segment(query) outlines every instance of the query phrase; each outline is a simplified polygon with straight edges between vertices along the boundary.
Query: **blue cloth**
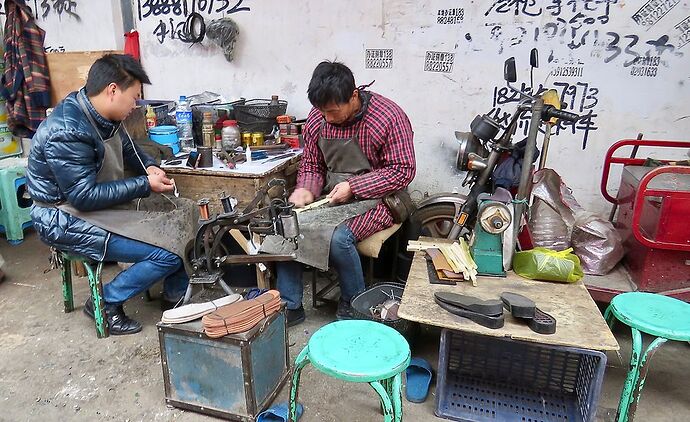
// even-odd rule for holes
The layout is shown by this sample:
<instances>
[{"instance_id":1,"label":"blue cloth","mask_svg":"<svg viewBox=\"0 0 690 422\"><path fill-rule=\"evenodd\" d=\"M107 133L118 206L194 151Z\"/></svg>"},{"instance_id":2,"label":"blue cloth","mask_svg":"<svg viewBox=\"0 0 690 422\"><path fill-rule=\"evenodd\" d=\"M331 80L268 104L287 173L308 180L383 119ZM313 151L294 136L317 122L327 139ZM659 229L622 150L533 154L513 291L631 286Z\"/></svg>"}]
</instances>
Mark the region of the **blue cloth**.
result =
<instances>
[{"instance_id":1,"label":"blue cloth","mask_svg":"<svg viewBox=\"0 0 690 422\"><path fill-rule=\"evenodd\" d=\"M82 89L67 96L38 128L32 140L27 169L27 190L34 201L50 204L68 202L80 211L88 211L105 209L150 195L150 186L143 168L140 176L104 183L96 183L96 176L103 163L105 149L100 137L110 138L119 126L119 122L108 121L96 111ZM58 209L33 205L30 212L36 231L44 242L66 252L71 252L97 260L103 260L108 232ZM146 168L156 162L132 143L123 134L123 158L130 168L141 168L136 155L140 156ZM91 125L78 103L78 96L85 100L88 111L95 120L97 129Z\"/></svg>"},{"instance_id":2,"label":"blue cloth","mask_svg":"<svg viewBox=\"0 0 690 422\"><path fill-rule=\"evenodd\" d=\"M104 302L111 304L119 304L136 295L146 290L159 280L164 279L164 298L169 301L177 301L183 296L187 288L189 280L181 258L174 254L161 248L117 235L111 234L108 241L105 259L111 261L134 263L131 267L121 272L110 282L103 286Z\"/></svg>"},{"instance_id":3,"label":"blue cloth","mask_svg":"<svg viewBox=\"0 0 690 422\"><path fill-rule=\"evenodd\" d=\"M330 264L338 272L340 280L341 298L349 302L355 296L365 290L364 276L359 255L356 248L357 239L346 224L342 224L334 230L330 246ZM301 264L293 261L277 264L277 287L280 292L282 299L286 301L288 309L298 309L302 304L304 286L302 278L303 268Z\"/></svg>"},{"instance_id":4,"label":"blue cloth","mask_svg":"<svg viewBox=\"0 0 690 422\"><path fill-rule=\"evenodd\" d=\"M273 406L257 415L256 422L288 422L289 404L284 402ZM299 420L302 414L304 409L302 404L297 403L296 408L296 420Z\"/></svg>"}]
</instances>

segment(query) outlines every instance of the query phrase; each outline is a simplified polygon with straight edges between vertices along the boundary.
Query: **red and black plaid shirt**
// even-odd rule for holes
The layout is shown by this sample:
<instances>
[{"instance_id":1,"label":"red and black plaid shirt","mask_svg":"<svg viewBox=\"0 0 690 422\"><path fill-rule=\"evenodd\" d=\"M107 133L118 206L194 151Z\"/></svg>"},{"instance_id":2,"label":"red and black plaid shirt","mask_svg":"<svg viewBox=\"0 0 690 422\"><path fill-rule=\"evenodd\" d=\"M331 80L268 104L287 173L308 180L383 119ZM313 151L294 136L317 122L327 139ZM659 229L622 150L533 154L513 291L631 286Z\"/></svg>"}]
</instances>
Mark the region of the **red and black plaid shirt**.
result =
<instances>
[{"instance_id":1,"label":"red and black plaid shirt","mask_svg":"<svg viewBox=\"0 0 690 422\"><path fill-rule=\"evenodd\" d=\"M349 127L338 127L326 123L323 127L323 136L327 138L350 138L357 134L359 146L369 161L372 170L367 173L351 177L348 181L355 198L360 199L380 198L407 187L414 177L416 169L412 127L407 116L399 106L392 101L376 93L372 93L368 108L362 120ZM319 109L313 108L308 117L304 130L304 151L298 174L296 187L309 189L316 197L320 196L325 183L326 165L322 153L317 144L321 131L323 117ZM348 225L357 239L361 240L393 225L393 218L386 205L380 203L373 209L348 221Z\"/></svg>"}]
</instances>

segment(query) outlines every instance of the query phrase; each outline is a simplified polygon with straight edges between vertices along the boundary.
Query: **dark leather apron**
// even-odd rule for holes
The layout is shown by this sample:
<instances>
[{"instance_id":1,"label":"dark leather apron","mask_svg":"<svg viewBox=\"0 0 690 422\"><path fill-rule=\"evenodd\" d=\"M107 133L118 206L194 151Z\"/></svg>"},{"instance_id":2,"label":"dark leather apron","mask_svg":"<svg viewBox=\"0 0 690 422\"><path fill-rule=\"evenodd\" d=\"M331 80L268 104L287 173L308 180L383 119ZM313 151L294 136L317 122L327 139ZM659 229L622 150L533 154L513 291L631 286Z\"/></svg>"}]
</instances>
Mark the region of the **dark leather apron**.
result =
<instances>
[{"instance_id":1,"label":"dark leather apron","mask_svg":"<svg viewBox=\"0 0 690 422\"><path fill-rule=\"evenodd\" d=\"M58 208L74 216L112 233L163 248L185 259L186 252L193 242L198 219L198 208L192 200L181 198L173 198L160 194L153 193L147 198L142 198L104 210L81 212L68 203L57 205ZM124 167L122 142L119 127L111 138L103 139L84 101L78 97L80 106L103 143L105 148L103 163L97 174L96 181L100 183L124 179ZM129 138L129 142L134 142Z\"/></svg>"},{"instance_id":2,"label":"dark leather apron","mask_svg":"<svg viewBox=\"0 0 690 422\"><path fill-rule=\"evenodd\" d=\"M336 227L351 218L364 213L377 206L381 201L376 199L357 201L337 206L323 207L303 212L298 215L299 226L303 239L299 243L299 247L296 251L292 251L292 245L277 236L267 236L261 247L261 252L274 253L295 253L296 261L315 267L321 270L328 270L331 238ZM321 123L317 144L322 153L327 167L326 182L322 192L326 194L330 192L336 184L346 180L353 176L371 171L371 165L359 146L358 135L365 123L360 121L358 130L352 138L327 138L322 135L326 122Z\"/></svg>"}]
</instances>

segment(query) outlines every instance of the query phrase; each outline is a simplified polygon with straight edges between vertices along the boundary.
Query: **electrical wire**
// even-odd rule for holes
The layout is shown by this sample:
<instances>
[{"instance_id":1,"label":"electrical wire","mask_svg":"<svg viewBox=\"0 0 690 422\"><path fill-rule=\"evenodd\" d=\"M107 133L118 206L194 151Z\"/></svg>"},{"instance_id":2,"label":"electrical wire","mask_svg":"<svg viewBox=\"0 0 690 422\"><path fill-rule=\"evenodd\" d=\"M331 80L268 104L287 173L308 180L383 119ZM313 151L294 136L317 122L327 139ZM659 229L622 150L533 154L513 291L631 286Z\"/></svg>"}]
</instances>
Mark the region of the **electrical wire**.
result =
<instances>
[{"instance_id":1,"label":"electrical wire","mask_svg":"<svg viewBox=\"0 0 690 422\"><path fill-rule=\"evenodd\" d=\"M206 24L203 16L196 12L192 12L187 18L179 35L179 39L184 42L192 44L200 43L204 39L206 32ZM194 32L198 26L198 33Z\"/></svg>"}]
</instances>

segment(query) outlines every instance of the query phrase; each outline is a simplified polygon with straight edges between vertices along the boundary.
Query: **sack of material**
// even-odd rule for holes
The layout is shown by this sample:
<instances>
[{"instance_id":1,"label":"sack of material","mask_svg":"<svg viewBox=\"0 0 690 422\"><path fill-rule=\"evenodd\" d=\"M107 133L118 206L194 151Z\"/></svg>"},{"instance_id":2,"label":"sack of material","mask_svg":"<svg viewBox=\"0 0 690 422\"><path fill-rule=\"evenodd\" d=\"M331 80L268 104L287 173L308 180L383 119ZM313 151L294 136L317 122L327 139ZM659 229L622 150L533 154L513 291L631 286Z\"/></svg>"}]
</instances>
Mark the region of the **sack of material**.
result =
<instances>
[{"instance_id":1,"label":"sack of material","mask_svg":"<svg viewBox=\"0 0 690 422\"><path fill-rule=\"evenodd\" d=\"M538 247L533 249L516 253L513 259L513 270L520 276L530 279L550 281L569 282L576 282L584 276L579 258L572 253L572 247L559 252L544 248Z\"/></svg>"},{"instance_id":2,"label":"sack of material","mask_svg":"<svg viewBox=\"0 0 690 422\"><path fill-rule=\"evenodd\" d=\"M576 213L571 242L574 252L580 259L585 274L602 275L608 274L623 257L625 252L620 235L614 227L612 223L594 214L587 212Z\"/></svg>"},{"instance_id":3,"label":"sack of material","mask_svg":"<svg viewBox=\"0 0 690 422\"><path fill-rule=\"evenodd\" d=\"M213 312L202 317L202 324L207 337L216 338L230 334L234 334L246 331L252 328L261 321L279 311L281 306L280 295L277 290L270 290L254 299L236 302L219 308Z\"/></svg>"}]
</instances>

